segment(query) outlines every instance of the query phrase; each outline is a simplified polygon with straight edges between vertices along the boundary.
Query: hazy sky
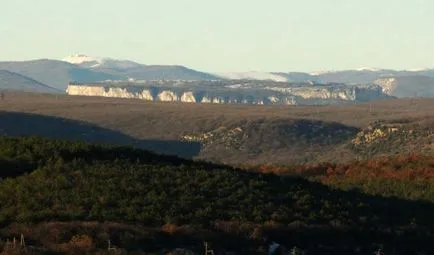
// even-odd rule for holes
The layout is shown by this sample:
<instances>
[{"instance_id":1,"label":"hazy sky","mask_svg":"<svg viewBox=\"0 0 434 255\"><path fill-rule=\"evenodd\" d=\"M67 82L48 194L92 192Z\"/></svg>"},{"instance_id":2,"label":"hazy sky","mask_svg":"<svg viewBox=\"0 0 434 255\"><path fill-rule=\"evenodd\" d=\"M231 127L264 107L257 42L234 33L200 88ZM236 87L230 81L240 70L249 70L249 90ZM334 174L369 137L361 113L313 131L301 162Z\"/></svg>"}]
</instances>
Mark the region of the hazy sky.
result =
<instances>
[{"instance_id":1,"label":"hazy sky","mask_svg":"<svg viewBox=\"0 0 434 255\"><path fill-rule=\"evenodd\" d=\"M40 58L53 58L60 59L67 55L78 53L95 56L129 59L146 64L179 64L205 71L310 71L367 67L377 67L402 69L434 67L434 34L432 30L434 23L434 0L152 0L1 0L0 31L0 60L22 60Z\"/></svg>"}]
</instances>

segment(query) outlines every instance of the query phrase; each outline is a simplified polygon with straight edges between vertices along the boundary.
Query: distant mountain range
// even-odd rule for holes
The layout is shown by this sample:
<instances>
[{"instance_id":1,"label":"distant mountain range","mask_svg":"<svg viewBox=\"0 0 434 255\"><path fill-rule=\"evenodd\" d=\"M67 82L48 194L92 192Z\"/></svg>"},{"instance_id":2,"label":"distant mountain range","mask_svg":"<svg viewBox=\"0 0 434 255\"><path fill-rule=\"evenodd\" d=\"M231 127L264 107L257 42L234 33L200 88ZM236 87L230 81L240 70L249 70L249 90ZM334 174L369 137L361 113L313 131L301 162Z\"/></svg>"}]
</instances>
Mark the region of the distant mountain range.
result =
<instances>
[{"instance_id":1,"label":"distant mountain range","mask_svg":"<svg viewBox=\"0 0 434 255\"><path fill-rule=\"evenodd\" d=\"M177 65L147 65L128 60L120 60L109 58L96 58L78 54L58 60L44 59L25 61L18 61L0 62L1 77L0 84L0 89L11 89L53 93L61 91L65 92L69 82L87 83L111 80L121 80L125 81L132 80L193 80L197 81L204 80L245 80L268 81L295 83L305 82L320 83L344 83L348 85L365 84L376 84L382 86L386 94L398 97L411 97L418 96L431 98L434 94L434 69L414 70L399 70L363 68L355 70L331 71L313 73L303 72L249 72L211 73L198 71Z\"/></svg>"},{"instance_id":2,"label":"distant mountain range","mask_svg":"<svg viewBox=\"0 0 434 255\"><path fill-rule=\"evenodd\" d=\"M240 72L220 73L214 74L223 79L241 79L264 80L270 80L280 82L304 82L309 81L321 83L345 83L350 85L363 84L369 84L380 78L390 77L415 76L425 76L434 78L434 69L418 70L417 71L380 69L370 69L362 68L364 69L335 71L327 71L315 73L299 72L290 72L286 73L282 72Z\"/></svg>"},{"instance_id":3,"label":"distant mountain range","mask_svg":"<svg viewBox=\"0 0 434 255\"><path fill-rule=\"evenodd\" d=\"M214 75L201 72L177 65L146 65L127 60L117 60L109 58L93 58L83 55L75 55L64 58L63 61L78 65L80 67L89 69L95 72L100 72L115 76L122 80L134 79L135 80L164 80L162 79L171 80L212 80L218 78Z\"/></svg>"}]
</instances>

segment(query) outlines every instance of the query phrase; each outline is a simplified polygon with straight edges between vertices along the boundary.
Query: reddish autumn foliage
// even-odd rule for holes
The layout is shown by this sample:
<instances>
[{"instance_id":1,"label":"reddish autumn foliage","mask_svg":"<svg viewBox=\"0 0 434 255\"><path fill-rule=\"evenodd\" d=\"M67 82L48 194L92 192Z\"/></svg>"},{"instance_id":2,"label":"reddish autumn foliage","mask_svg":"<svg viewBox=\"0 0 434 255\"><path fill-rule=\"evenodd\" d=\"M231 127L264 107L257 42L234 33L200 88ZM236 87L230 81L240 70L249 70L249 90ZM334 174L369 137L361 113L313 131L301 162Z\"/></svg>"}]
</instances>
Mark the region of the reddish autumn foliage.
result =
<instances>
[{"instance_id":1,"label":"reddish autumn foliage","mask_svg":"<svg viewBox=\"0 0 434 255\"><path fill-rule=\"evenodd\" d=\"M263 173L272 173L286 175L296 175L306 177L315 177L323 180L334 179L358 178L362 179L377 178L385 178L405 180L434 180L434 156L418 155L414 153L409 155L400 155L392 157L380 157L365 161L356 161L345 164L339 164L325 163L313 165L291 166L284 166L264 165L254 168Z\"/></svg>"}]
</instances>

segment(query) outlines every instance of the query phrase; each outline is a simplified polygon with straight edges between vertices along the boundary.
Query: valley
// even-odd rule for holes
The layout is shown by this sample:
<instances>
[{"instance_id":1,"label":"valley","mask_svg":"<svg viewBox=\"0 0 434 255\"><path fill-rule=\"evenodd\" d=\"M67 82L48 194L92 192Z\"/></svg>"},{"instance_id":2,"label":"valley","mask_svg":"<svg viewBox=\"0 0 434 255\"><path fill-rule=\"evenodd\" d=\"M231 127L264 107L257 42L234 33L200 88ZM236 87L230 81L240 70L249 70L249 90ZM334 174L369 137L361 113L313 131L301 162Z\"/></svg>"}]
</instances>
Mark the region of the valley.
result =
<instances>
[{"instance_id":1,"label":"valley","mask_svg":"<svg viewBox=\"0 0 434 255\"><path fill-rule=\"evenodd\" d=\"M0 255L430 255L434 254L434 49L434 35L428 31L429 24L434 24L434 1L325 1L321 0L301 1L151 1L123 0L26 1L14 0L1 2L0 29L1 46L0 55Z\"/></svg>"},{"instance_id":2,"label":"valley","mask_svg":"<svg viewBox=\"0 0 434 255\"><path fill-rule=\"evenodd\" d=\"M259 168L242 169L167 156L158 155L131 147L103 146L88 143L26 137L17 138L1 137L0 142L0 202L2 206L0 210L0 247L5 247L3 251L21 254L45 254L110 253L106 247L112 247L120 254L152 254L178 252L202 254L208 242L216 252L242 254L267 254L267 250L275 243L279 245L279 254L288 254L291 250L308 254L319 254L327 252L334 254L368 254L380 251L395 254L429 253L433 250L432 241L433 222L429 216L434 210L432 177L433 157L415 155L394 157L343 164L322 164L315 166L298 166L281 168L266 166ZM12 246L10 239L22 236L26 244Z\"/></svg>"},{"instance_id":3,"label":"valley","mask_svg":"<svg viewBox=\"0 0 434 255\"><path fill-rule=\"evenodd\" d=\"M434 100L429 98L391 98L354 104L324 104L314 105L199 103L170 100L144 100L139 98L23 92L4 89L0 107L0 234L0 252L23 254L202 254L208 248L222 254L267 254L271 247L277 247L275 254L287 254L291 252L301 254L370 254L381 251L387 254L430 254L434 249L432 242L433 221L426 215L433 211ZM11 239L26 241L14 245ZM178 93L187 93L178 85Z\"/></svg>"},{"instance_id":4,"label":"valley","mask_svg":"<svg viewBox=\"0 0 434 255\"><path fill-rule=\"evenodd\" d=\"M429 254L432 250L432 221L427 215L434 210L433 180L434 128L433 99L389 99L361 104L320 105L300 105L196 104L192 103L147 101L136 99L4 91L4 97L0 102L0 218L0 251L21 254L109 254L115 251L121 254L187 254L203 254L206 242L214 251L226 254L264 254L278 243L278 254L287 254L291 251L307 254L370 254L381 250L391 254ZM26 245L12 246L11 240L23 237Z\"/></svg>"},{"instance_id":5,"label":"valley","mask_svg":"<svg viewBox=\"0 0 434 255\"><path fill-rule=\"evenodd\" d=\"M196 159L209 160L221 163L239 164L243 163L250 164L270 163L275 164L299 164L308 162L341 161L379 155L393 155L395 151L409 151L421 148L428 154L433 152L433 142L432 129L434 121L432 103L433 99L403 99L387 100L364 104L329 106L305 106L190 104L174 102L150 102L133 99L90 97L8 92L0 105L0 112L18 112L49 116L82 122L83 124L107 129L131 137L115 142L119 144L131 144L133 140L146 140L177 141L177 143L192 143L186 147L192 149L191 153L185 154L185 148L179 151L169 150L178 155L189 155ZM107 135L94 128L82 128L81 132L68 131L68 125L59 126L65 130L63 137L68 137L68 132L76 139L114 143L113 135ZM382 126L388 126L392 128L398 128L400 132L378 138L378 142L371 146L363 143L355 145L353 141L359 137L361 132L373 132L368 130ZM43 132L45 128L42 120L40 126L23 124L16 135L23 134L44 134L52 137L58 132ZM160 149L156 151L164 154L167 150ZM208 136L205 142L198 138ZM11 127L9 133L17 130ZM27 120L23 117L19 123ZM200 146L199 153L196 147Z\"/></svg>"}]
</instances>

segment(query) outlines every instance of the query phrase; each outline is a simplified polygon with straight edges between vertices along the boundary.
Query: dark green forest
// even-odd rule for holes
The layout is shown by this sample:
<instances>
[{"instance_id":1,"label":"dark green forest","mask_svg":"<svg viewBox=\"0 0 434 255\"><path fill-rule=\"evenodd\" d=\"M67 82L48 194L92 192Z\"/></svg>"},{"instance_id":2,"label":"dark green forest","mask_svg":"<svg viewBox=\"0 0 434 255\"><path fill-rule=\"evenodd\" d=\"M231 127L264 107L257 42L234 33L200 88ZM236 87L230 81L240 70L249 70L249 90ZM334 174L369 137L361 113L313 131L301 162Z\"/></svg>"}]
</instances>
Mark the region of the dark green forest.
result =
<instances>
[{"instance_id":1,"label":"dark green forest","mask_svg":"<svg viewBox=\"0 0 434 255\"><path fill-rule=\"evenodd\" d=\"M231 249L243 254L266 254L264 249L270 241L278 242L290 248L296 246L306 254L371 254L381 247L387 254L433 254L434 204L434 196L422 199L418 197L392 196L382 186L386 185L391 189L403 181L398 178L390 178L388 183L372 181L368 184L357 185L353 178L347 185L344 179L309 179L302 176L238 169L227 166L187 160L171 156L157 155L147 151L126 147L118 147L27 137L18 138L0 137L0 223L3 229L0 234L4 239L18 228L51 222L83 224L87 222L104 225L114 223L161 231L170 235L145 242L133 237L117 238L117 245L126 249L133 247L144 254L152 254L172 242L195 250L194 243L206 241L200 231L208 231L210 239L214 240L216 249ZM93 240L87 251L103 250L105 241L95 230L91 231L82 226L78 232L64 233L64 239L57 242L66 242L80 231L82 240ZM426 188L431 189L432 182L425 182L424 185L409 185L405 192L416 194ZM48 251L53 247L44 246L41 236L34 234L28 238L35 244ZM188 233L176 231L186 227L190 229ZM419 160L433 161L428 156ZM237 246L235 241L244 245Z\"/></svg>"}]
</instances>

